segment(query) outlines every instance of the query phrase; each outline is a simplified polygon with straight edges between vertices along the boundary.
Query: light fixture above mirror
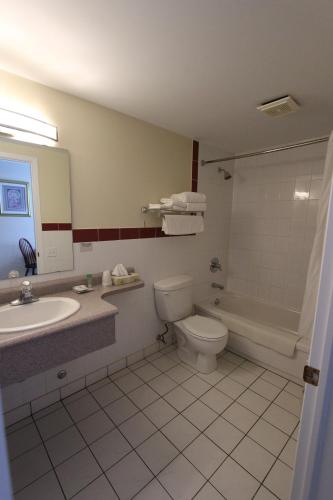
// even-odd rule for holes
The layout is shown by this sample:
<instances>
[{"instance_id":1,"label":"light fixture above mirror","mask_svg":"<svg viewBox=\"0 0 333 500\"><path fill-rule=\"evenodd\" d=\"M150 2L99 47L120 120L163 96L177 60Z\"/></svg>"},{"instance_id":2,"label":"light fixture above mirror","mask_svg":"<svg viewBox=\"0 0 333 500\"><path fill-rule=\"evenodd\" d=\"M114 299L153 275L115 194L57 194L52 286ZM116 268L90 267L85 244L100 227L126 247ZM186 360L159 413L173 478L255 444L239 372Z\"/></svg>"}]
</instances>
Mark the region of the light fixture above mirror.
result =
<instances>
[{"instance_id":1,"label":"light fixture above mirror","mask_svg":"<svg viewBox=\"0 0 333 500\"><path fill-rule=\"evenodd\" d=\"M54 143L58 141L58 136L57 127L41 120L19 113L5 109L0 108L0 135L2 135L14 139L27 142L44 145L54 145Z\"/></svg>"}]
</instances>

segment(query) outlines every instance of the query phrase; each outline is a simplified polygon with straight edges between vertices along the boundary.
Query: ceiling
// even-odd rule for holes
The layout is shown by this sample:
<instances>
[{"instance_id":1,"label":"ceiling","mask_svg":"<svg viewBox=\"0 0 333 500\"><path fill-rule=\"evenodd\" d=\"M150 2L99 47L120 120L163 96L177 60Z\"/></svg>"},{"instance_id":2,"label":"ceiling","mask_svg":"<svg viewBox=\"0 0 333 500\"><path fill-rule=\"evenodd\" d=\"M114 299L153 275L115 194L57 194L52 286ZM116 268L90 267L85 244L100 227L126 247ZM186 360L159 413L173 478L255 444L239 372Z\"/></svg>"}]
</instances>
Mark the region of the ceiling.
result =
<instances>
[{"instance_id":1,"label":"ceiling","mask_svg":"<svg viewBox=\"0 0 333 500\"><path fill-rule=\"evenodd\" d=\"M0 23L0 68L84 98L177 132L221 147L225 150L237 152L328 134L333 127L333 0L49 0L13 0L9 3L2 0ZM259 113L255 108L259 103L290 93L301 105L300 111L285 117L273 119Z\"/></svg>"}]
</instances>

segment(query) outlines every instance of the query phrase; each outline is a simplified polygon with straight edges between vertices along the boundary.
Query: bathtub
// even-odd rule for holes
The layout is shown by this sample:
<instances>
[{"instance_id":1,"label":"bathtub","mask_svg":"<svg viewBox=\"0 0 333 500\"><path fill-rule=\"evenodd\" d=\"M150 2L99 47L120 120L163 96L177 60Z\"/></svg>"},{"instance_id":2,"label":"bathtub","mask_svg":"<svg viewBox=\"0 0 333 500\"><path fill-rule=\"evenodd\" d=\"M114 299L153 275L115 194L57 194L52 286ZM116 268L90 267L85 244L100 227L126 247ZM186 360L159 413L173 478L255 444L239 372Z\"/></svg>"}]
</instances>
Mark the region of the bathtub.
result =
<instances>
[{"instance_id":1,"label":"bathtub","mask_svg":"<svg viewBox=\"0 0 333 500\"><path fill-rule=\"evenodd\" d=\"M299 313L295 311L268 304L252 298L225 291L215 298L196 304L196 312L203 315L219 319L228 327L229 333L228 348L233 351L248 358L281 375L292 379L299 383L302 379L303 369L307 361L309 349L309 340L298 336Z\"/></svg>"}]
</instances>

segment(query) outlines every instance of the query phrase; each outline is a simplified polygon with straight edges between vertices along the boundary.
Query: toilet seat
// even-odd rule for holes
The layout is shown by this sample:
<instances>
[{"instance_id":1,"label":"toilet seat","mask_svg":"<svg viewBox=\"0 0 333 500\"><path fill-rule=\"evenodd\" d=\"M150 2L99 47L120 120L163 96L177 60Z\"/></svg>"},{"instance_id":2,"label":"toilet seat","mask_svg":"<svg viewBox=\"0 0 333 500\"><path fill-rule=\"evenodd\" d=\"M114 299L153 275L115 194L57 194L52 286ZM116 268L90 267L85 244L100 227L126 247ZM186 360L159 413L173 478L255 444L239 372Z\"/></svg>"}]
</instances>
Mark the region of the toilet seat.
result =
<instances>
[{"instance_id":1,"label":"toilet seat","mask_svg":"<svg viewBox=\"0 0 333 500\"><path fill-rule=\"evenodd\" d=\"M215 319L197 315L193 315L181 321L182 324L188 334L193 336L199 339L210 341L217 341L228 335L228 329L222 322Z\"/></svg>"}]
</instances>

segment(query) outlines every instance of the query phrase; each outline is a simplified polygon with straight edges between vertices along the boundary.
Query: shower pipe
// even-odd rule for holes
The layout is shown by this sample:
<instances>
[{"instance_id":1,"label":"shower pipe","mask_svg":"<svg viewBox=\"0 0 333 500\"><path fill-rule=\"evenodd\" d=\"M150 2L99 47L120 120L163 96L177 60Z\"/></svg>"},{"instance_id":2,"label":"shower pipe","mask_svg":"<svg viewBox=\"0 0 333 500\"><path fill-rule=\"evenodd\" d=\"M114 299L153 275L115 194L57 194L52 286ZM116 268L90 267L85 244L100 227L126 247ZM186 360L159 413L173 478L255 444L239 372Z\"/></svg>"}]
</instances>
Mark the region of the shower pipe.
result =
<instances>
[{"instance_id":1,"label":"shower pipe","mask_svg":"<svg viewBox=\"0 0 333 500\"><path fill-rule=\"evenodd\" d=\"M322 143L328 141L329 137L325 136L319 138L307 140L291 144L285 146L281 146L265 150L261 150L253 152L240 154L227 157L224 157L211 160L201 160L201 166L222 162L250 157L263 155L276 152L297 148L314 144Z\"/></svg>"}]
</instances>

